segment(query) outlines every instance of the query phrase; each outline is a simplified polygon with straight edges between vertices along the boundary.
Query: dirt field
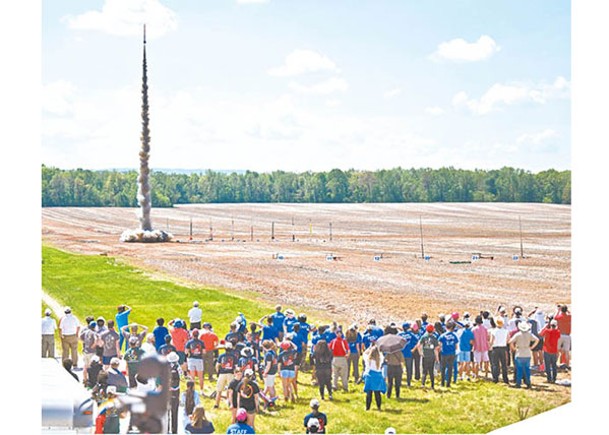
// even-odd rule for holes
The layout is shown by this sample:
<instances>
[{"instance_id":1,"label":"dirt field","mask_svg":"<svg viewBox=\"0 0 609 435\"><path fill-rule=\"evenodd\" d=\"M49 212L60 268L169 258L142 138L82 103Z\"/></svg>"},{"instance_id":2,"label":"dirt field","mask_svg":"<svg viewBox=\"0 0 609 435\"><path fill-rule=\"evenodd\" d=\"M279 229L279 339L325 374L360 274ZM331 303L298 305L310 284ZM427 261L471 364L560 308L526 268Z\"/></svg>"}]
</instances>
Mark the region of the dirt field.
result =
<instances>
[{"instance_id":1,"label":"dirt field","mask_svg":"<svg viewBox=\"0 0 609 435\"><path fill-rule=\"evenodd\" d=\"M571 304L571 206L545 204L372 204L360 205L262 204L217 204L178 206L172 209L153 209L152 219L156 229L169 230L174 236L173 242L162 244L131 244L119 242L121 231L138 227L135 209L103 208L42 208L42 240L59 248L80 253L109 255L201 285L230 288L235 291L254 291L272 303L281 303L286 307L294 304L329 313L341 319L365 320L372 316L381 321L410 319L425 311L434 316L440 312L494 310L499 304L522 305L527 311L537 305L547 313L559 302ZM512 259L521 253L520 217L522 224L522 245L525 258ZM421 222L424 254L431 259L421 259ZM472 260L472 254L483 254L480 260ZM193 233L190 241L190 221ZM273 225L275 240L271 240Z\"/></svg>"}]
</instances>

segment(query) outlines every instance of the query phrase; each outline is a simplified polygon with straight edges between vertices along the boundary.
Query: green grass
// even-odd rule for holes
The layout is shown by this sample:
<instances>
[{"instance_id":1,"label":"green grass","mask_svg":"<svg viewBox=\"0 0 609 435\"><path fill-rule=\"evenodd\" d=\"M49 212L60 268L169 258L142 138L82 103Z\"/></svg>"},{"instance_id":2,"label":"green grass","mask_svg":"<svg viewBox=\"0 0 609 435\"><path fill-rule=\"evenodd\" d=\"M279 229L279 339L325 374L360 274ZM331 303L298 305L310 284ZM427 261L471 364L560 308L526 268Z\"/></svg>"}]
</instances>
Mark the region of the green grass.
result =
<instances>
[{"instance_id":1,"label":"green grass","mask_svg":"<svg viewBox=\"0 0 609 435\"><path fill-rule=\"evenodd\" d=\"M78 255L43 246L42 282L44 290L61 304L71 306L75 315L81 319L89 315L113 318L118 304L126 304L134 308L129 319L153 328L157 317L163 317L167 320L177 317L185 318L193 300L199 300L204 313L204 319L212 323L219 336L224 336L238 312L243 312L248 319L257 319L273 311L272 306L262 303L249 292L246 298L220 290L177 284L169 280L153 279L145 272L111 257ZM520 421L519 408L529 408L528 417L570 402L570 390L560 386L543 384L541 378L535 377L533 390L519 390L483 381L458 383L449 389L423 390L419 385L403 389L401 400L383 398L383 411L365 411L363 386L350 384L350 393L336 392L334 402L322 402L322 411L329 415L328 433L383 433L387 427L393 426L401 433L484 433ZM303 416L309 412L308 403L311 398L319 397L317 389L312 386L310 373L301 373L299 377L299 399L296 404L281 404L273 414L265 413L256 417L257 433L304 433ZM203 402L219 434L224 432L229 423L229 412L223 403L219 411L212 409L213 402L208 399ZM302 307L291 307L300 313ZM277 378L278 392L282 392ZM211 388L207 381L206 389Z\"/></svg>"}]
</instances>

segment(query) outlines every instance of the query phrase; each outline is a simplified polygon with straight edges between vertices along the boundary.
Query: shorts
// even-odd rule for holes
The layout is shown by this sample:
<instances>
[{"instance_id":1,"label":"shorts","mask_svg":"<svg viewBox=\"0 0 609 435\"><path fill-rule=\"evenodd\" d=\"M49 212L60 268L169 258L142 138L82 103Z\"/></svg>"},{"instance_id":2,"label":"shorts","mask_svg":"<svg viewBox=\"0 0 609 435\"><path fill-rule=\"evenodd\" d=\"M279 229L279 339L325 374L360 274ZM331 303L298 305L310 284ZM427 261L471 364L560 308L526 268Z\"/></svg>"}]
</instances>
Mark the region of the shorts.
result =
<instances>
[{"instance_id":1,"label":"shorts","mask_svg":"<svg viewBox=\"0 0 609 435\"><path fill-rule=\"evenodd\" d=\"M460 351L458 355L458 362L471 362L471 352L469 351Z\"/></svg>"},{"instance_id":2,"label":"shorts","mask_svg":"<svg viewBox=\"0 0 609 435\"><path fill-rule=\"evenodd\" d=\"M92 359L96 354L94 352L92 353L83 353L83 357L84 365L85 367L89 367Z\"/></svg>"},{"instance_id":3,"label":"shorts","mask_svg":"<svg viewBox=\"0 0 609 435\"><path fill-rule=\"evenodd\" d=\"M531 349L533 352L540 351L543 349L544 338L543 337L539 337L539 339L538 343L535 347Z\"/></svg>"},{"instance_id":4,"label":"shorts","mask_svg":"<svg viewBox=\"0 0 609 435\"><path fill-rule=\"evenodd\" d=\"M295 371L293 370L281 370L280 372L280 376L283 378L289 379L291 378L295 378Z\"/></svg>"},{"instance_id":5,"label":"shorts","mask_svg":"<svg viewBox=\"0 0 609 435\"><path fill-rule=\"evenodd\" d=\"M561 351L570 351L571 349L571 339L570 335L562 334L558 341L558 350Z\"/></svg>"},{"instance_id":6,"label":"shorts","mask_svg":"<svg viewBox=\"0 0 609 435\"><path fill-rule=\"evenodd\" d=\"M474 356L474 362L478 363L483 362L488 362L489 360L488 351L478 352L479 351L475 351L473 352Z\"/></svg>"},{"instance_id":7,"label":"shorts","mask_svg":"<svg viewBox=\"0 0 609 435\"><path fill-rule=\"evenodd\" d=\"M217 387L216 389L217 393L221 393L230 383L233 379L234 378L234 374L230 373L222 373L224 374L219 374L217 381Z\"/></svg>"},{"instance_id":8,"label":"shorts","mask_svg":"<svg viewBox=\"0 0 609 435\"><path fill-rule=\"evenodd\" d=\"M267 387L274 387L275 383L275 376L277 375L268 375L264 378L264 386Z\"/></svg>"},{"instance_id":9,"label":"shorts","mask_svg":"<svg viewBox=\"0 0 609 435\"><path fill-rule=\"evenodd\" d=\"M112 355L114 356L102 356L102 364L105 365L109 365L111 360L111 359L117 357L117 355Z\"/></svg>"},{"instance_id":10,"label":"shorts","mask_svg":"<svg viewBox=\"0 0 609 435\"><path fill-rule=\"evenodd\" d=\"M201 372L202 374L203 370L203 360L198 358L189 358L187 361L187 366L189 371Z\"/></svg>"},{"instance_id":11,"label":"shorts","mask_svg":"<svg viewBox=\"0 0 609 435\"><path fill-rule=\"evenodd\" d=\"M180 365L184 363L186 360L186 356L184 351L176 351L177 354L179 358L179 361L178 361Z\"/></svg>"}]
</instances>

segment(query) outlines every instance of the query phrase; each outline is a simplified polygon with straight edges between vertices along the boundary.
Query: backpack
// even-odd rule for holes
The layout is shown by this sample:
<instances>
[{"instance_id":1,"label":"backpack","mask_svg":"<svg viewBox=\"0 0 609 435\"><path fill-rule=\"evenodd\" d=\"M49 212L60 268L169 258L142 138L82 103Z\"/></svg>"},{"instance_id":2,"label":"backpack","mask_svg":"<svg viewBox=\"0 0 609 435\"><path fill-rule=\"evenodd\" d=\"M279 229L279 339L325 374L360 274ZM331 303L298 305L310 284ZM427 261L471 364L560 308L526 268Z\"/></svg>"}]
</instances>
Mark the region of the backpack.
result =
<instances>
[{"instance_id":1,"label":"backpack","mask_svg":"<svg viewBox=\"0 0 609 435\"><path fill-rule=\"evenodd\" d=\"M172 363L170 367L170 385L173 390L179 389L180 385L180 380L179 365L175 363Z\"/></svg>"}]
</instances>

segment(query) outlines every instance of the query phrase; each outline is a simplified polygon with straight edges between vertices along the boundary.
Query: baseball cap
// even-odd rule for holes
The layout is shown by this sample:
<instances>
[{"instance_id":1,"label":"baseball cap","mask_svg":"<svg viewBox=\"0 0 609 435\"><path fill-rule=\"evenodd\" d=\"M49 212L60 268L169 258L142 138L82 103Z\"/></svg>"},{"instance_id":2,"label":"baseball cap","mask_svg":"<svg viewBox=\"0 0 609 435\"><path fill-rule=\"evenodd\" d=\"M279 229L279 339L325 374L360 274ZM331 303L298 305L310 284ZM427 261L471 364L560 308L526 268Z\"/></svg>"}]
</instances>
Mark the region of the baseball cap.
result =
<instances>
[{"instance_id":1,"label":"baseball cap","mask_svg":"<svg viewBox=\"0 0 609 435\"><path fill-rule=\"evenodd\" d=\"M173 363L177 362L179 361L179 357L177 353L172 351L167 356L167 358L168 362Z\"/></svg>"},{"instance_id":2,"label":"baseball cap","mask_svg":"<svg viewBox=\"0 0 609 435\"><path fill-rule=\"evenodd\" d=\"M433 332L434 330L434 326L430 324L429 323L426 327L426 331L429 332Z\"/></svg>"},{"instance_id":3,"label":"baseball cap","mask_svg":"<svg viewBox=\"0 0 609 435\"><path fill-rule=\"evenodd\" d=\"M108 385L106 389L106 394L108 395L110 394L117 395L117 390L116 386L112 385Z\"/></svg>"},{"instance_id":4,"label":"baseball cap","mask_svg":"<svg viewBox=\"0 0 609 435\"><path fill-rule=\"evenodd\" d=\"M387 435L390 434L396 434L396 429L392 427L388 427L385 431L384 433Z\"/></svg>"},{"instance_id":5,"label":"baseball cap","mask_svg":"<svg viewBox=\"0 0 609 435\"><path fill-rule=\"evenodd\" d=\"M557 320L553 319L550 321L550 325L557 326L558 324Z\"/></svg>"},{"instance_id":6,"label":"baseball cap","mask_svg":"<svg viewBox=\"0 0 609 435\"><path fill-rule=\"evenodd\" d=\"M88 326L90 327L88 328L94 328L98 325L97 324L95 321L91 321Z\"/></svg>"},{"instance_id":7,"label":"baseball cap","mask_svg":"<svg viewBox=\"0 0 609 435\"><path fill-rule=\"evenodd\" d=\"M409 329L410 327L410 323L408 322L404 322L402 325L402 329L405 330Z\"/></svg>"},{"instance_id":8,"label":"baseball cap","mask_svg":"<svg viewBox=\"0 0 609 435\"><path fill-rule=\"evenodd\" d=\"M310 407L313 408L318 408L320 404L318 400L314 398L310 401Z\"/></svg>"},{"instance_id":9,"label":"baseball cap","mask_svg":"<svg viewBox=\"0 0 609 435\"><path fill-rule=\"evenodd\" d=\"M52 312L48 307L45 311L45 315L48 316L49 316L53 313Z\"/></svg>"},{"instance_id":10,"label":"baseball cap","mask_svg":"<svg viewBox=\"0 0 609 435\"><path fill-rule=\"evenodd\" d=\"M113 365L119 365L120 363L120 359L116 357L112 357L114 358L111 358L110 363L111 367Z\"/></svg>"},{"instance_id":11,"label":"baseball cap","mask_svg":"<svg viewBox=\"0 0 609 435\"><path fill-rule=\"evenodd\" d=\"M313 417L308 420L307 425L308 428L317 427L319 427L320 426L319 419Z\"/></svg>"},{"instance_id":12,"label":"baseball cap","mask_svg":"<svg viewBox=\"0 0 609 435\"><path fill-rule=\"evenodd\" d=\"M236 420L240 422L243 422L247 420L247 411L243 408L239 408L236 413Z\"/></svg>"},{"instance_id":13,"label":"baseball cap","mask_svg":"<svg viewBox=\"0 0 609 435\"><path fill-rule=\"evenodd\" d=\"M64 310L65 315L66 314L71 313L71 308L68 306L66 306Z\"/></svg>"},{"instance_id":14,"label":"baseball cap","mask_svg":"<svg viewBox=\"0 0 609 435\"><path fill-rule=\"evenodd\" d=\"M253 377L254 373L252 369L250 368L249 368L244 371L244 376L249 377Z\"/></svg>"}]
</instances>

